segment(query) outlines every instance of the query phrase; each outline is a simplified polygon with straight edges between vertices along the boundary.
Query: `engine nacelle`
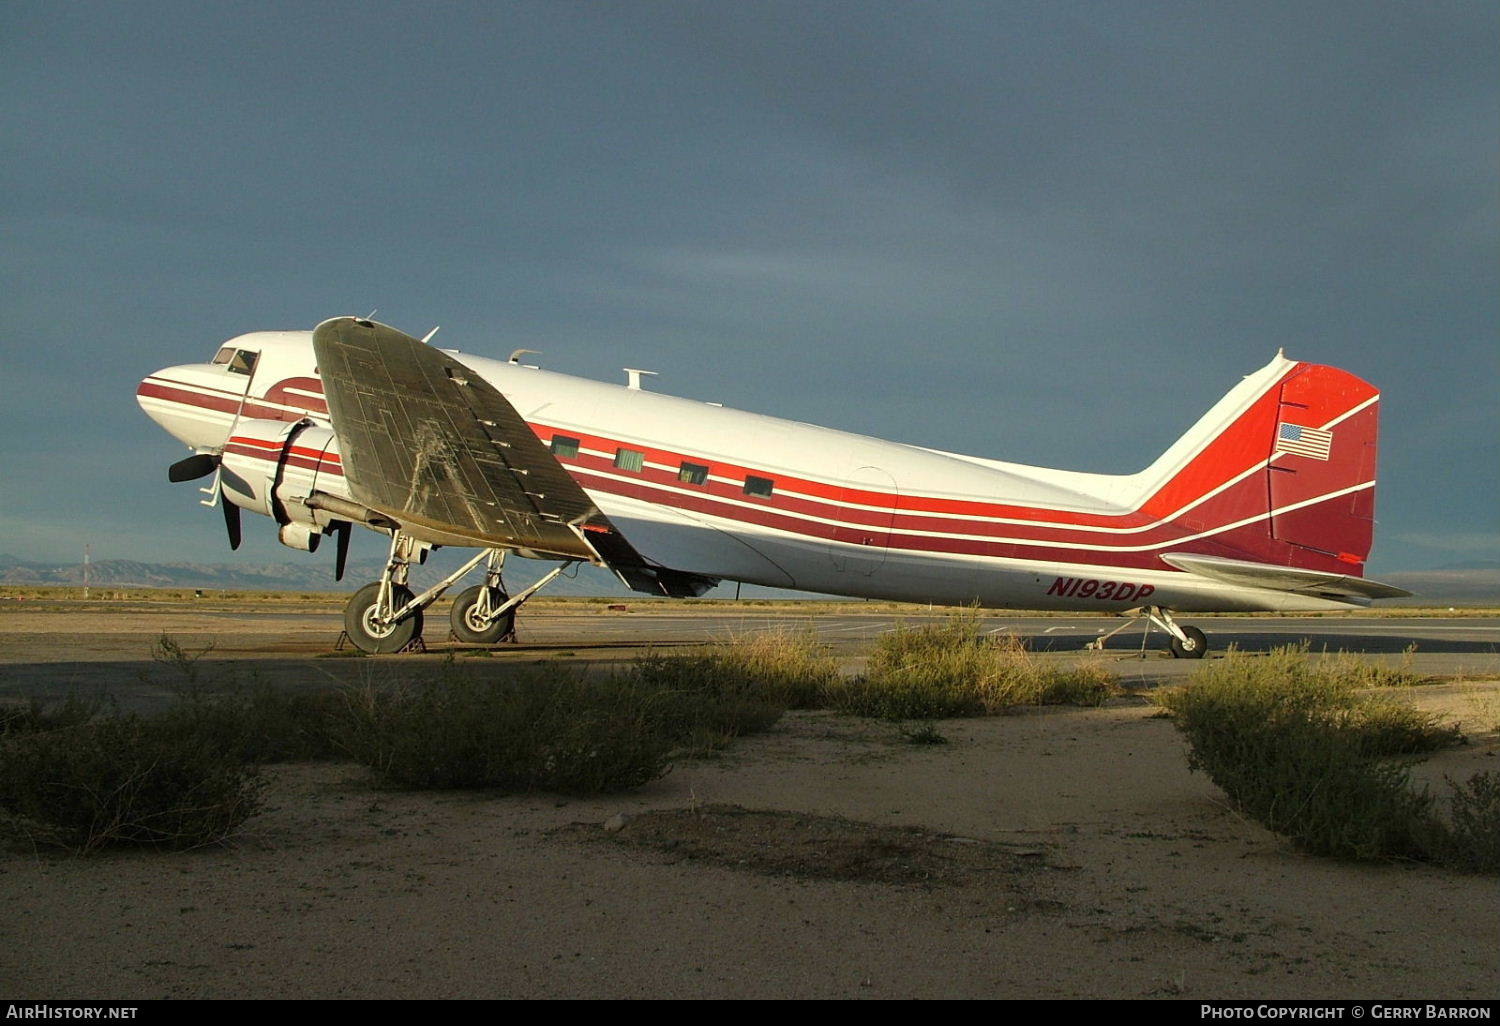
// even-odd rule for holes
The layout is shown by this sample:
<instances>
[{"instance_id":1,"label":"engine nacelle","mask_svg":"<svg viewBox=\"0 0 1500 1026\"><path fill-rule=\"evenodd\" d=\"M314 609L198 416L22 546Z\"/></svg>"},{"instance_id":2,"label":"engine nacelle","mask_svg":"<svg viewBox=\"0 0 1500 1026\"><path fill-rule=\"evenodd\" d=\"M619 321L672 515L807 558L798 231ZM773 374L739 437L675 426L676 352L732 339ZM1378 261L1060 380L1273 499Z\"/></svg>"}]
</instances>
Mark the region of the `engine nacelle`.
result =
<instances>
[{"instance_id":1,"label":"engine nacelle","mask_svg":"<svg viewBox=\"0 0 1500 1026\"><path fill-rule=\"evenodd\" d=\"M339 497L347 495L336 438L331 430L306 420L291 424L253 419L237 424L224 448L221 459L223 499L241 508L271 517L280 525L279 540L289 547L305 551L315 551L319 538L338 519L328 511L308 507L303 500L316 491Z\"/></svg>"}]
</instances>

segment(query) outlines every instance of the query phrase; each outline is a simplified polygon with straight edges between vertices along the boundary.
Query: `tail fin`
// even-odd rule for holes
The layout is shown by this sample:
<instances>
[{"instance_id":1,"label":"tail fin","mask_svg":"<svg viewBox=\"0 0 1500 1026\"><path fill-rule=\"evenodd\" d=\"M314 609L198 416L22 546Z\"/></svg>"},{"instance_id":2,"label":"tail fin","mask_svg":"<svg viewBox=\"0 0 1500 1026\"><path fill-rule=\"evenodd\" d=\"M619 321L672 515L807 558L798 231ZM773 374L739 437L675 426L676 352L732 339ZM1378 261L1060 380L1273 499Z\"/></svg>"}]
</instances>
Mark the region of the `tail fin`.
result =
<instances>
[{"instance_id":1,"label":"tail fin","mask_svg":"<svg viewBox=\"0 0 1500 1026\"><path fill-rule=\"evenodd\" d=\"M1279 356L1234 389L1146 471L1134 478L1141 488L1140 511L1187 529L1176 554L1192 554L1359 578L1372 544L1379 392L1353 374L1331 367L1288 360Z\"/></svg>"},{"instance_id":2,"label":"tail fin","mask_svg":"<svg viewBox=\"0 0 1500 1026\"><path fill-rule=\"evenodd\" d=\"M1379 394L1371 385L1344 371L1321 365L1302 364L1280 384L1278 420L1268 463L1268 501L1270 536L1274 542L1315 555L1330 556L1347 566L1362 569L1373 541ZM1288 564L1301 566L1296 551L1288 551Z\"/></svg>"}]
</instances>

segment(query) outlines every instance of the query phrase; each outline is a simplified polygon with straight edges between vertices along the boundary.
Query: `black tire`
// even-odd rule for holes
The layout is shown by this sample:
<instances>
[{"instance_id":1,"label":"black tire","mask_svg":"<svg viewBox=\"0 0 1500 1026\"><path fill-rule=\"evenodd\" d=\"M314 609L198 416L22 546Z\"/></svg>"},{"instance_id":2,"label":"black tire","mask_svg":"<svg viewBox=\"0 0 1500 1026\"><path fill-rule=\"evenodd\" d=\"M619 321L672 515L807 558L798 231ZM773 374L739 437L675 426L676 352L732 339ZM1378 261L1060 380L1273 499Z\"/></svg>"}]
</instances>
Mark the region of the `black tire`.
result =
<instances>
[{"instance_id":1,"label":"black tire","mask_svg":"<svg viewBox=\"0 0 1500 1026\"><path fill-rule=\"evenodd\" d=\"M402 620L385 628L376 628L369 619L377 604L380 587L378 581L359 589L346 606L344 617L345 632L357 649L372 654L387 654L400 651L421 635L423 626L423 612L419 608ZM399 585L392 585L392 602L397 609L410 601L414 594L408 589Z\"/></svg>"},{"instance_id":2,"label":"black tire","mask_svg":"<svg viewBox=\"0 0 1500 1026\"><path fill-rule=\"evenodd\" d=\"M1181 626L1181 630L1187 636L1187 642L1181 641L1174 637L1170 640L1170 651L1174 658L1199 659L1203 658L1207 651L1208 645L1206 637L1202 631L1192 626Z\"/></svg>"},{"instance_id":3,"label":"black tire","mask_svg":"<svg viewBox=\"0 0 1500 1026\"><path fill-rule=\"evenodd\" d=\"M470 620L470 615L477 605L485 586L477 585L465 590L454 600L450 613L450 623L454 636L462 643L486 645L498 643L510 635L514 626L515 609L508 610L484 627ZM504 603L509 597L502 591L495 589L491 592L490 602L492 607Z\"/></svg>"}]
</instances>

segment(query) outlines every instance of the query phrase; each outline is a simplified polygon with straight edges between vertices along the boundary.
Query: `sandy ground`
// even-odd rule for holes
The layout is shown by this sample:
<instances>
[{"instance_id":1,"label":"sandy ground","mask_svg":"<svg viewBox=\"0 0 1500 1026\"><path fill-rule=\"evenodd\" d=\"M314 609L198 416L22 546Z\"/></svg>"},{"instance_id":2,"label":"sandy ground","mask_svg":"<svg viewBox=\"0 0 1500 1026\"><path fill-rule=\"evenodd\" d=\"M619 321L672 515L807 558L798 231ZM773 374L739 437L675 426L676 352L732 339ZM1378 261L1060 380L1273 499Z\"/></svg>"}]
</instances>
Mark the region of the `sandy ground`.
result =
<instances>
[{"instance_id":1,"label":"sandy ground","mask_svg":"<svg viewBox=\"0 0 1500 1026\"><path fill-rule=\"evenodd\" d=\"M637 793L595 800L374 791L356 766L326 765L272 767L269 809L224 846L174 854L118 852L83 859L13 852L0 857L0 994L8 998L435 997L873 997L1490 998L1500 997L1500 882L1419 865L1349 865L1305 856L1230 810L1208 780L1189 772L1177 732L1142 699L1123 699L1097 710L1056 709L938 725L948 745L914 746L894 727L827 713L798 713L718 759L685 763ZM1421 703L1465 723L1473 743L1441 755L1419 771L1430 782L1496 767L1500 683L1468 682L1420 688ZM613 834L602 825L622 812L631 819Z\"/></svg>"}]
</instances>

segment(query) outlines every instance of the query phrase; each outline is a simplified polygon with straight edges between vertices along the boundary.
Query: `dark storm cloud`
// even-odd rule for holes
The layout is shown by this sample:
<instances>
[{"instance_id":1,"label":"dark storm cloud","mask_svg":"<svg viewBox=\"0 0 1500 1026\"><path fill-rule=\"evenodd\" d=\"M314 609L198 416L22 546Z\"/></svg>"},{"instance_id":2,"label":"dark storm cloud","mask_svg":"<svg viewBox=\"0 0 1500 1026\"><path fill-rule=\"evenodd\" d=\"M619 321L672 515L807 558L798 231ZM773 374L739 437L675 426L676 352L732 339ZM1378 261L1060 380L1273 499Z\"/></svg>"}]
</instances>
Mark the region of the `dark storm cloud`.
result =
<instances>
[{"instance_id":1,"label":"dark storm cloud","mask_svg":"<svg viewBox=\"0 0 1500 1026\"><path fill-rule=\"evenodd\" d=\"M89 422L84 410L110 409L106 435L162 449L159 462L107 471L63 508L82 511L99 489L161 514L136 532L137 545L183 532L185 498L149 484L175 451L133 408L133 382L155 366L199 357L227 335L371 309L418 333L442 322L445 343L480 352L541 347L554 368L610 378L621 364L660 368L663 389L905 440L1042 464L1125 471L1141 467L1236 380L1285 346L1293 357L1343 365L1385 388L1381 551L1410 566L1494 536L1497 491L1496 306L1496 8L1483 4L546 3L457 5L9 5L4 12L0 100L6 202L0 258L14 287L4 316L3 359L33 365L26 398L8 404L6 426L18 447L35 431ZM40 532L57 499L12 489L3 512L13 533ZM68 513L97 538L110 522L104 513Z\"/></svg>"}]
</instances>

